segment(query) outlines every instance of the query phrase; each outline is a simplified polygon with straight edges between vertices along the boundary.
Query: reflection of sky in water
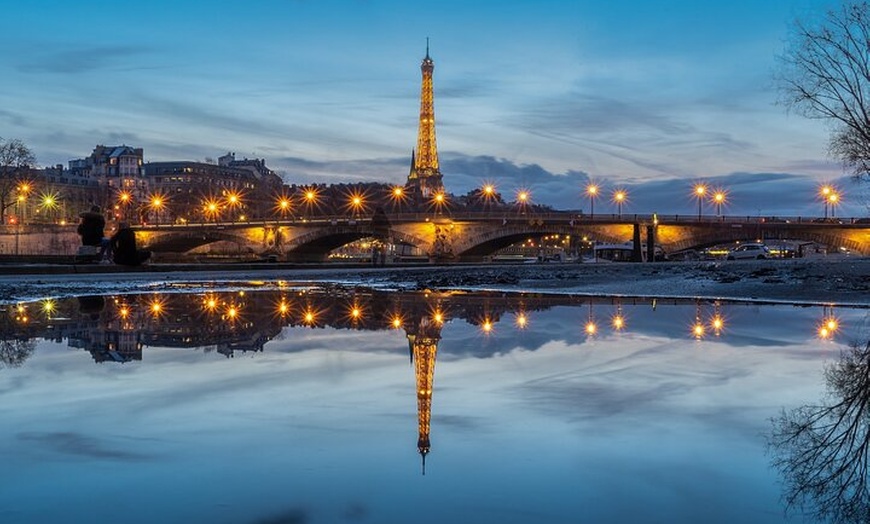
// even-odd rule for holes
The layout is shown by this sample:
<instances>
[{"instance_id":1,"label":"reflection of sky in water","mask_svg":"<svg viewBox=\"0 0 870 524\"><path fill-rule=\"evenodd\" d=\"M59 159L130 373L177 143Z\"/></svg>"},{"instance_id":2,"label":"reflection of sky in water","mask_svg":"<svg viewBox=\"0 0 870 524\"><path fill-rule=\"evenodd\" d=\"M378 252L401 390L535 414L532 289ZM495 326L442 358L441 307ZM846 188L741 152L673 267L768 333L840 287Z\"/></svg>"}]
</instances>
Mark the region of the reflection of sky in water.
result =
<instances>
[{"instance_id":1,"label":"reflection of sky in water","mask_svg":"<svg viewBox=\"0 0 870 524\"><path fill-rule=\"evenodd\" d=\"M431 448L423 477L417 448L417 407L407 341L402 331L286 328L259 353L236 353L234 359L193 349L145 347L141 362L95 364L86 352L44 340L21 368L0 370L0 451L4 465L0 478L0 522L256 522L279 517L285 522L783 522L776 478L764 453L764 433L779 410L819 400L823 365L851 340L866 336L866 310L838 310L843 329L835 341L818 341L814 330L822 309L724 304L727 323L722 335L693 340L689 329L698 311L694 305L622 305L628 327L620 333L607 326L616 306L595 303L590 314L601 326L593 338L583 332L591 311L587 305L530 312L528 328L517 330L512 313L502 314L491 335L455 316L442 328L432 405ZM714 307L705 303L700 313L707 319Z\"/></svg>"}]
</instances>

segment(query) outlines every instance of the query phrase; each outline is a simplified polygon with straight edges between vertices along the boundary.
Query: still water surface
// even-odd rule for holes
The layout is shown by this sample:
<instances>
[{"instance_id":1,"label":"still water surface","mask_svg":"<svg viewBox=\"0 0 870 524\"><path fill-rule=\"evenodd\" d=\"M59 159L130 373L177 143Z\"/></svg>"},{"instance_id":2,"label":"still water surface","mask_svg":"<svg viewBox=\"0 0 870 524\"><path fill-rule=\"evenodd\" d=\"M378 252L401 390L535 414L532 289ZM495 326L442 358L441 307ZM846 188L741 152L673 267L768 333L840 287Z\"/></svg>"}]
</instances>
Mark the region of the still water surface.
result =
<instances>
[{"instance_id":1,"label":"still water surface","mask_svg":"<svg viewBox=\"0 0 870 524\"><path fill-rule=\"evenodd\" d=\"M0 376L0 522L200 522L223 523L442 522L557 523L590 522L805 522L800 513L784 513L781 477L773 467L767 446L772 420L785 410L819 402L825 390L824 371L852 343L867 343L867 310L863 309L483 293L392 293L358 289L328 289L280 284L211 289L192 287L171 293L93 297L5 306L0 316L3 349ZM830 317L838 320L828 334L818 331Z\"/></svg>"}]
</instances>

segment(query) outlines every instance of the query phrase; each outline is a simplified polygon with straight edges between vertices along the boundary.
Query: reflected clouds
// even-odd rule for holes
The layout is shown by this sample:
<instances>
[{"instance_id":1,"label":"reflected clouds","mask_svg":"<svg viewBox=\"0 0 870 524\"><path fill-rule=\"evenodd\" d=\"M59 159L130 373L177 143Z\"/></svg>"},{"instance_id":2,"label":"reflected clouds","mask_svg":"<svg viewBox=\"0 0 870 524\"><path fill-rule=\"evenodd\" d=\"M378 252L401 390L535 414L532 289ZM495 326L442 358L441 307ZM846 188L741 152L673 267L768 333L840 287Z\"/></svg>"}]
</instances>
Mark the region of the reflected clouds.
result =
<instances>
[{"instance_id":1,"label":"reflected clouds","mask_svg":"<svg viewBox=\"0 0 870 524\"><path fill-rule=\"evenodd\" d=\"M134 438L123 444L119 442L112 442L106 438L99 438L74 432L23 432L17 434L16 438L23 443L31 446L38 445L48 450L66 455L103 460L126 462L137 462L151 460L157 457L122 449L133 443Z\"/></svg>"}]
</instances>

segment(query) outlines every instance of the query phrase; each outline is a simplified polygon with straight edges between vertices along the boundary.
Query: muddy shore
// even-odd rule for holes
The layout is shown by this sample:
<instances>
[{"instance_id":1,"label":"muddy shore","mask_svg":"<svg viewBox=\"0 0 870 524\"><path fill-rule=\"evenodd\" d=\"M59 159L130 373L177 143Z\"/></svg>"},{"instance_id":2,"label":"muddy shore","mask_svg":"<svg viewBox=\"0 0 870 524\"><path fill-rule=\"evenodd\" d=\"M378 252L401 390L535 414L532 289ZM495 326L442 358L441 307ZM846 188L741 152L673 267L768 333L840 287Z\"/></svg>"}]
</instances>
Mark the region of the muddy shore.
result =
<instances>
[{"instance_id":1,"label":"muddy shore","mask_svg":"<svg viewBox=\"0 0 870 524\"><path fill-rule=\"evenodd\" d=\"M47 274L17 274L7 268L0 272L0 302L7 303L41 298L86 294L152 291L180 282L222 283L256 281L324 282L403 289L480 289L645 297L692 297L804 303L825 303L870 306L870 258L832 258L749 261L724 261L641 264L553 264L364 268L271 268L267 266L214 270L204 267L181 271L171 267L152 266L145 271L74 274L58 271Z\"/></svg>"}]
</instances>

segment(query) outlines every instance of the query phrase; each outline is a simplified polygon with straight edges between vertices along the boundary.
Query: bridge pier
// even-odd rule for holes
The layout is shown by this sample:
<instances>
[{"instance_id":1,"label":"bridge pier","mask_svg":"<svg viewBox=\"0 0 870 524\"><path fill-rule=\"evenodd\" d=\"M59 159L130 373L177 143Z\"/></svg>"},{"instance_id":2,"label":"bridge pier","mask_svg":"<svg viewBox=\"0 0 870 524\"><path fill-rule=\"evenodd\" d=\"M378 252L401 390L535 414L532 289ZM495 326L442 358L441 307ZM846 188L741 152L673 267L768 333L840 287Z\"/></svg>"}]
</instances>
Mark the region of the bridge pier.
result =
<instances>
[{"instance_id":1,"label":"bridge pier","mask_svg":"<svg viewBox=\"0 0 870 524\"><path fill-rule=\"evenodd\" d=\"M647 254L646 258L647 262L655 262L655 253L656 231L656 224L646 225L647 241Z\"/></svg>"},{"instance_id":2,"label":"bridge pier","mask_svg":"<svg viewBox=\"0 0 870 524\"><path fill-rule=\"evenodd\" d=\"M642 262L643 258L641 238L641 225L638 223L633 223L633 231L632 262Z\"/></svg>"}]
</instances>

